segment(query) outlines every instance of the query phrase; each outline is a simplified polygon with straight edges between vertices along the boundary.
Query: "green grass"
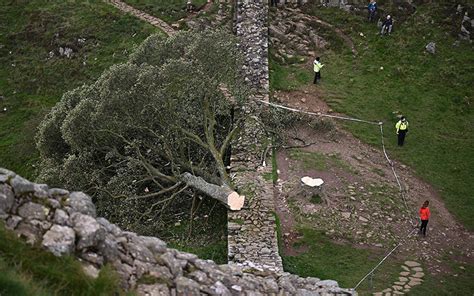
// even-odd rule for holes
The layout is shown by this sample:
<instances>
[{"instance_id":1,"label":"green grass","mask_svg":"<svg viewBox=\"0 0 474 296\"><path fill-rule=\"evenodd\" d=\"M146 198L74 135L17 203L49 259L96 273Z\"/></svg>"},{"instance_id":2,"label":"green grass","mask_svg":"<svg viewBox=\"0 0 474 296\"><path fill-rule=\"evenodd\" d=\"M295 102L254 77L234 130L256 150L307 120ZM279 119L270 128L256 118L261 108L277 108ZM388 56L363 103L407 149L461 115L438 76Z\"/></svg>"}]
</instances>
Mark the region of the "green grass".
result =
<instances>
[{"instance_id":1,"label":"green grass","mask_svg":"<svg viewBox=\"0 0 474 296\"><path fill-rule=\"evenodd\" d=\"M94 280L83 273L81 266L79 262L70 257L57 257L37 247L32 247L16 237L13 233L5 229L2 223L0 226L0 295L14 295L16 296L43 295L120 295L125 294L119 289L118 282L118 278L112 270L108 267L103 268L100 273L98 278Z\"/></svg>"},{"instance_id":2,"label":"green grass","mask_svg":"<svg viewBox=\"0 0 474 296\"><path fill-rule=\"evenodd\" d=\"M109 66L124 61L135 46L139 44L152 33L156 33L157 29L131 16L125 15L110 5L98 0L90 1L48 1L35 0L31 1L4 1L0 7L2 18L0 25L0 97L0 109L7 108L7 112L0 111L0 164L30 179L35 175L34 165L37 157L34 141L36 127L46 113L60 98L64 92L86 83L94 81ZM69 59L57 56L48 59L50 51L58 51L60 46L68 46L75 49L75 55ZM77 41L81 38L85 38L84 44Z\"/></svg>"},{"instance_id":3,"label":"green grass","mask_svg":"<svg viewBox=\"0 0 474 296\"><path fill-rule=\"evenodd\" d=\"M451 262L451 272L443 277L435 276L428 274L424 277L424 281L422 285L414 287L411 291L409 295L418 296L431 295L435 296L452 295L472 295L474 288L474 282L471 277L474 273L474 265L456 264L456 258L448 258L443 261ZM460 265L465 268L461 270Z\"/></svg>"},{"instance_id":4,"label":"green grass","mask_svg":"<svg viewBox=\"0 0 474 296\"><path fill-rule=\"evenodd\" d=\"M312 81L313 77L311 72L301 68L301 65L283 65L279 64L276 60L270 57L269 61L270 71L270 88L273 90L289 91L298 89L302 86L307 85Z\"/></svg>"},{"instance_id":5,"label":"green grass","mask_svg":"<svg viewBox=\"0 0 474 296\"><path fill-rule=\"evenodd\" d=\"M328 159L325 155L318 153L307 152L300 149L293 149L289 150L289 155L291 159L298 160L302 162L302 165L305 170L313 169L322 171L328 169Z\"/></svg>"},{"instance_id":6,"label":"green grass","mask_svg":"<svg viewBox=\"0 0 474 296\"><path fill-rule=\"evenodd\" d=\"M474 139L472 126L474 115L472 111L474 75L468 68L474 64L474 54L470 45L462 44L458 47L452 47L454 39L444 33L440 28L420 22L420 16L410 19L389 38L382 38L374 35L369 27L365 33L369 37L362 44L368 48L356 59L331 55L327 57L326 78L323 85L328 95L328 100L334 109L349 115L371 120L383 120L386 124L387 147L390 154L410 165L419 174L438 189L450 210L470 229L474 229L474 180L471 172L474 165ZM405 146L401 149L396 146L396 138L394 134L395 113L401 113L407 116L410 126ZM372 128L361 124L347 124L346 126L358 137L372 144L380 145L376 127ZM435 41L437 45L437 54L433 56L424 52L424 46L430 41ZM428 13L425 7L419 7L419 14ZM428 11L436 15L439 11Z\"/></svg>"},{"instance_id":7,"label":"green grass","mask_svg":"<svg viewBox=\"0 0 474 296\"><path fill-rule=\"evenodd\" d=\"M311 196L310 201L313 204L320 204L322 203L322 199L320 195L319 194L315 194Z\"/></svg>"},{"instance_id":8,"label":"green grass","mask_svg":"<svg viewBox=\"0 0 474 296\"><path fill-rule=\"evenodd\" d=\"M125 0L123 1L136 8L144 11L165 21L169 23L174 22L178 20L187 16L186 7L187 0ZM191 2L198 7L205 4L208 0L195 0Z\"/></svg>"},{"instance_id":9,"label":"green grass","mask_svg":"<svg viewBox=\"0 0 474 296\"><path fill-rule=\"evenodd\" d=\"M341 287L354 287L360 279L376 265L383 256L383 251L373 251L365 249L359 249L349 245L334 243L323 233L310 228L304 227L298 230L304 237L296 243L295 247L305 246L309 249L304 253L296 256L282 256L285 271L306 277L310 276L325 279L332 279L337 281ZM393 256L387 263L381 266L380 270L375 273L372 282L372 287L369 286L369 282L364 282L357 291L361 295L366 295L370 292L377 292L386 288L396 279L400 269L400 264Z\"/></svg>"},{"instance_id":10,"label":"green grass","mask_svg":"<svg viewBox=\"0 0 474 296\"><path fill-rule=\"evenodd\" d=\"M474 73L471 69L474 62L473 46L464 42L457 46L452 46L455 39L450 33L453 29L446 11L452 7L430 4L419 5L416 14L410 17L403 23L396 23L395 32L389 37L380 37L375 25L366 23L364 18L331 9L310 9L311 12L341 28L352 37L359 53L355 59L352 55L329 50L322 55L325 65L321 87L325 95L325 99L333 110L358 118L385 122L385 133L388 152L393 158L400 160L414 168L417 174L436 188L441 195L448 209L470 230L474 230L474 178L471 171L474 166L474 135L473 131L474 113L472 112L473 98ZM357 123L346 123L345 126L356 136L368 143L380 147L380 134L378 127ZM289 85L300 85L299 81L287 73L295 70L291 67L271 64L272 70L273 89L285 89ZM401 149L397 147L394 127L397 113L407 115L410 126L405 146ZM424 48L429 41L436 41L436 54L432 55L425 52ZM309 71L312 69L300 69L299 71Z\"/></svg>"}]
</instances>

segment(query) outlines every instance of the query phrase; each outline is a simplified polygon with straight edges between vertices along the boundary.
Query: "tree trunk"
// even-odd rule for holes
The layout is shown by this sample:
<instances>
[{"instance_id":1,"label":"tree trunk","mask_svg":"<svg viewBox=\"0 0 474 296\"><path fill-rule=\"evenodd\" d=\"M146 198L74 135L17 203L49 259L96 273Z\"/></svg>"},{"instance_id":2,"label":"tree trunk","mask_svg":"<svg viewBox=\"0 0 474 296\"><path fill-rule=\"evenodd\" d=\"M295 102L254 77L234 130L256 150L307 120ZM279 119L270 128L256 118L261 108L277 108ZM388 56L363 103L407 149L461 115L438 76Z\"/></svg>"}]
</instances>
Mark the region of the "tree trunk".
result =
<instances>
[{"instance_id":1,"label":"tree trunk","mask_svg":"<svg viewBox=\"0 0 474 296\"><path fill-rule=\"evenodd\" d=\"M206 182L203 178L195 176L187 172L181 175L180 179L184 182L189 186L200 191L208 196L217 200L224 204L228 209L235 211L239 210L244 206L245 196L240 195L225 184L220 186L210 183Z\"/></svg>"}]
</instances>

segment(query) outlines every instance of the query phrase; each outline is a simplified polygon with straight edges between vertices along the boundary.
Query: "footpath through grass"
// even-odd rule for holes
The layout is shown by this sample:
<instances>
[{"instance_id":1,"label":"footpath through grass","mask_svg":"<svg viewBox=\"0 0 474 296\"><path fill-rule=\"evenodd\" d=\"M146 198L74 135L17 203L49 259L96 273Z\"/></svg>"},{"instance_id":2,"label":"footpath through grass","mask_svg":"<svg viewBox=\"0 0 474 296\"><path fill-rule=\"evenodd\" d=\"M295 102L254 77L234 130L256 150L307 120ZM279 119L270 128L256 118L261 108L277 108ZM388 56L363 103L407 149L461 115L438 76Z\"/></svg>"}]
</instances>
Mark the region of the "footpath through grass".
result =
<instances>
[{"instance_id":1,"label":"footpath through grass","mask_svg":"<svg viewBox=\"0 0 474 296\"><path fill-rule=\"evenodd\" d=\"M186 7L186 2L188 1L182 0L126 0L124 1L135 8L142 10L169 23L175 22L176 21L187 16ZM199 7L205 4L208 0L195 0L191 2L197 7Z\"/></svg>"},{"instance_id":2,"label":"footpath through grass","mask_svg":"<svg viewBox=\"0 0 474 296\"><path fill-rule=\"evenodd\" d=\"M37 157L34 141L37 126L47 111L59 100L63 93L83 84L92 82L107 68L113 64L124 61L135 46L139 44L149 35L158 32L155 28L133 17L124 14L105 2L99 0L83 1L65 1L57 0L47 1L33 0L31 1L2 1L0 8L1 21L0 26L0 166L9 168L26 177L33 178L35 171L33 166ZM71 58L59 57L59 47L70 47L75 52ZM50 58L50 52L55 54Z\"/></svg>"},{"instance_id":3,"label":"footpath through grass","mask_svg":"<svg viewBox=\"0 0 474 296\"><path fill-rule=\"evenodd\" d=\"M108 267L101 269L98 279L92 279L83 272L79 262L70 257L56 257L52 254L43 250L38 247L32 247L16 237L13 233L5 229L3 223L0 223L0 295L28 296L33 295L126 295L119 287L118 276Z\"/></svg>"},{"instance_id":4,"label":"footpath through grass","mask_svg":"<svg viewBox=\"0 0 474 296\"><path fill-rule=\"evenodd\" d=\"M471 44L461 42L458 46L452 44L457 40L449 33L452 28L449 14L456 12L453 7L436 4L419 5L416 13L408 18L405 23L396 23L393 36L381 37L375 24L367 24L364 18L333 9L307 9L312 13L342 29L353 38L359 53L355 58L348 54L331 51L322 54L322 60L325 65L321 87L329 104L335 111L367 120L381 120L385 122L388 153L413 168L417 174L434 186L438 190L450 211L470 230L474 230L474 178L472 173L474 166L474 114L472 108L474 101L474 73L471 68L474 63L474 52ZM346 127L358 137L376 146L380 146L379 128L350 122ZM306 82L311 83L303 74L293 74L293 83L284 81L292 79L277 68L273 67L273 86L285 88ZM404 148L397 147L394 126L399 113L405 115L411 124ZM425 45L431 41L436 42L436 54L432 55L425 51ZM312 70L300 68L301 73ZM294 67L286 72L295 73Z\"/></svg>"}]
</instances>

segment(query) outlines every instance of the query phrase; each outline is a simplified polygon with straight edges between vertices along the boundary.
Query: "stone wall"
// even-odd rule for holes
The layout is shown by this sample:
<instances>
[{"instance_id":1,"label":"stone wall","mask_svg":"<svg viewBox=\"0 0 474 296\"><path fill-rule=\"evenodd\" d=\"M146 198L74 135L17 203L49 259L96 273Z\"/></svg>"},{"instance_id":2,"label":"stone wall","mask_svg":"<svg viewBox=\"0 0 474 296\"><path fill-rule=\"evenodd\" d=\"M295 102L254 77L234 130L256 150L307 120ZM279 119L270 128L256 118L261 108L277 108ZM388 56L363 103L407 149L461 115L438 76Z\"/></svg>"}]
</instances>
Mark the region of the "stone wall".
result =
<instances>
[{"instance_id":1,"label":"stone wall","mask_svg":"<svg viewBox=\"0 0 474 296\"><path fill-rule=\"evenodd\" d=\"M269 82L268 51L268 5L266 0L236 0L235 15L235 30L236 34L239 38L240 43L240 47L244 53L245 59L243 69L245 79L256 93L264 95L268 100Z\"/></svg>"},{"instance_id":2,"label":"stone wall","mask_svg":"<svg viewBox=\"0 0 474 296\"><path fill-rule=\"evenodd\" d=\"M301 278L285 273L277 274L269 270L246 269L235 265L218 265L211 261L199 259L195 255L167 248L166 243L155 237L148 237L125 231L103 218L96 217L96 209L89 196L81 192L70 192L64 189L50 188L44 184L35 184L10 171L0 168L0 222L31 244L36 244L58 256L65 255L75 255L81 262L86 273L97 278L99 269L105 264L111 264L117 272L125 289L135 289L138 295L238 295L287 295L291 294L306 295L319 295L348 294L333 281L321 281L316 278ZM144 275L149 283L151 278L157 279L155 284L137 284Z\"/></svg>"}]
</instances>

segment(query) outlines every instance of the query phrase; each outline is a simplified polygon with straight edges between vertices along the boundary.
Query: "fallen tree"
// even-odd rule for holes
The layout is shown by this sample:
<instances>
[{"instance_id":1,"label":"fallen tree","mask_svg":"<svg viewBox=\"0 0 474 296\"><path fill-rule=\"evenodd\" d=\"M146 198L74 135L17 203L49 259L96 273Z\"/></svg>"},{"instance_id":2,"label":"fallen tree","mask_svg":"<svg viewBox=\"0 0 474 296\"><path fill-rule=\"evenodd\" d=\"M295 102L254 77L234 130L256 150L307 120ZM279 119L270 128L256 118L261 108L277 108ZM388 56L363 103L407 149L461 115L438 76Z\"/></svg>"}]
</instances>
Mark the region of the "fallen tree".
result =
<instances>
[{"instance_id":1,"label":"fallen tree","mask_svg":"<svg viewBox=\"0 0 474 296\"><path fill-rule=\"evenodd\" d=\"M36 140L41 159L40 180L72 189L88 188L87 192L93 196L100 213L125 226L155 218L166 208L173 199L206 196L216 199L232 210L239 210L243 205L244 197L235 192L226 170L224 159L232 142L238 135L243 118L233 119L232 110L246 103L248 89L239 73L241 58L233 36L219 31L180 33L165 40L158 36L150 36L132 55L127 63L111 67L93 85L83 86L65 94L40 125ZM227 92L221 91L223 84Z\"/></svg>"}]
</instances>

